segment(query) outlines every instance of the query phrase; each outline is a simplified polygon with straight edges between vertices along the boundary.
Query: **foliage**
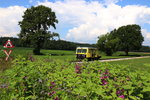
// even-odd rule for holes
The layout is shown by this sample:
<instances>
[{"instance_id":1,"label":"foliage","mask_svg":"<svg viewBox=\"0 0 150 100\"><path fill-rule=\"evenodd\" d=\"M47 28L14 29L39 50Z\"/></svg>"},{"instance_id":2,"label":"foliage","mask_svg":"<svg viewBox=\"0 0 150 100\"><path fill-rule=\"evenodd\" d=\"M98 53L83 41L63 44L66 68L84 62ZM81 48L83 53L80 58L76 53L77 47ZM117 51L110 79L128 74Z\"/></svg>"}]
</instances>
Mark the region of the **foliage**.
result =
<instances>
[{"instance_id":1,"label":"foliage","mask_svg":"<svg viewBox=\"0 0 150 100\"><path fill-rule=\"evenodd\" d=\"M127 56L128 54L128 52L132 50L139 50L142 46L142 42L144 41L144 37L142 35L141 31L141 27L138 25L134 24L132 25L128 25L119 27L116 31L116 29L110 32L110 35L111 33L113 37L116 38L116 37L119 38L120 42L119 40L119 49L123 50L123 52L124 50Z\"/></svg>"},{"instance_id":2,"label":"foliage","mask_svg":"<svg viewBox=\"0 0 150 100\"><path fill-rule=\"evenodd\" d=\"M145 52L150 52L150 47L148 46L142 46L142 48L138 51Z\"/></svg>"},{"instance_id":3,"label":"foliage","mask_svg":"<svg viewBox=\"0 0 150 100\"><path fill-rule=\"evenodd\" d=\"M121 50L125 51L125 52L127 56L129 51L138 50L142 47L142 43L144 40L144 38L141 33L141 27L138 25L134 24L132 25L122 26L117 29L117 30L115 29L109 33L105 34L107 35L103 35L99 37L98 36L99 40L97 42L97 47L98 45L99 49L105 52L106 52L107 55L112 55L115 51L119 50L123 51Z\"/></svg>"},{"instance_id":4,"label":"foliage","mask_svg":"<svg viewBox=\"0 0 150 100\"><path fill-rule=\"evenodd\" d=\"M149 73L143 73L136 71L133 72L128 69L128 67L124 66L111 65L104 63L96 62L92 63L88 63L78 64L66 62L67 63L62 63L52 62L48 63L36 62L32 62L21 57L18 57L14 62L15 65L12 69L8 70L1 76L0 85L0 98L5 100L16 99L24 99L53 100L71 100L69 99L78 100L91 100L89 99L96 100L121 100L119 99L133 100L137 99L146 100L150 99L150 94L149 96L150 88L150 84Z\"/></svg>"},{"instance_id":5,"label":"foliage","mask_svg":"<svg viewBox=\"0 0 150 100\"><path fill-rule=\"evenodd\" d=\"M20 28L21 26L21 31L19 35L19 38L26 42L28 44L32 44L34 48L33 52L36 54L40 54L40 50L42 46L45 41L46 40L47 40L53 37L54 36L59 36L59 34L57 33L53 33L49 31L49 29L51 26L56 29L56 28L55 24L59 22L58 21L56 18L55 12L52 11L51 8L50 8L40 5L40 6L28 8L24 13L23 19L20 23L19 21Z\"/></svg>"},{"instance_id":6,"label":"foliage","mask_svg":"<svg viewBox=\"0 0 150 100\"><path fill-rule=\"evenodd\" d=\"M108 33L99 37L97 38L99 38L97 42L97 46L101 51L105 52L107 56L112 56L113 53L117 51L119 39L117 38L112 38L112 34Z\"/></svg>"}]
</instances>

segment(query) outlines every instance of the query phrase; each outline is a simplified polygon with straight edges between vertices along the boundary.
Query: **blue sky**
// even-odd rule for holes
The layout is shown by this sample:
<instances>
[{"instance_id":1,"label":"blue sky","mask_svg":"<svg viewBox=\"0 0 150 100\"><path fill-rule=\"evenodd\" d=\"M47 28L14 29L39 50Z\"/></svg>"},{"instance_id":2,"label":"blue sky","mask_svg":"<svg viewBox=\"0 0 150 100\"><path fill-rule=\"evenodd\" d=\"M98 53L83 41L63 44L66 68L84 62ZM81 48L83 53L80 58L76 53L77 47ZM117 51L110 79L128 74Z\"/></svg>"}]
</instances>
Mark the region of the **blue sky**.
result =
<instances>
[{"instance_id":1,"label":"blue sky","mask_svg":"<svg viewBox=\"0 0 150 100\"><path fill-rule=\"evenodd\" d=\"M57 25L57 29L56 30L52 29L51 30L59 33L62 39L75 42L88 43L96 43L97 39L97 37L123 25L132 24L138 24L140 25L142 29L142 33L145 39L143 45L149 45L150 47L150 5L149 0L0 0L0 36L12 36L16 37L20 30L19 26L18 25L18 21L21 21L23 13L26 9L26 8L30 8L31 6L44 5L52 8L55 12L59 21Z\"/></svg>"},{"instance_id":2,"label":"blue sky","mask_svg":"<svg viewBox=\"0 0 150 100\"><path fill-rule=\"evenodd\" d=\"M46 0L32 0L32 2L31 4L30 2L31 0L1 0L0 3L0 7L7 7L16 5L21 6L26 6L24 7L30 6L34 6L32 5L37 4L35 3L39 1L42 2ZM120 0L117 4L122 6L131 5L143 5L150 6L150 1L148 0ZM103 2L103 0L85 0L88 1L96 1ZM58 1L58 0L48 0L48 1L53 2ZM59 0L60 1L61 1L63 0Z\"/></svg>"}]
</instances>

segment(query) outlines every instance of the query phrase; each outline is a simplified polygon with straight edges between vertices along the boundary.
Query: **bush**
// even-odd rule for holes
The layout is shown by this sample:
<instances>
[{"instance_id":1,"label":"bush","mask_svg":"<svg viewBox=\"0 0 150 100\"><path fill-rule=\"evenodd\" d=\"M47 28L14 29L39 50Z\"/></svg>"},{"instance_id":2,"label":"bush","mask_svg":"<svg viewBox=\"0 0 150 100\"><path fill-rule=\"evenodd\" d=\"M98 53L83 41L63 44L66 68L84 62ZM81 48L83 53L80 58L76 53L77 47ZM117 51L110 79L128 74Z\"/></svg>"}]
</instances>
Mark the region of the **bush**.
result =
<instances>
[{"instance_id":1,"label":"bush","mask_svg":"<svg viewBox=\"0 0 150 100\"><path fill-rule=\"evenodd\" d=\"M137 99L148 100L150 99L149 91L150 93L150 84L149 73L142 73L137 71L133 72L131 72L129 68L126 66L117 66L119 65L114 66L104 63L97 62L91 63L84 63L80 64L70 63L60 63L54 62L48 63L36 62L32 62L23 58L19 57L14 61L14 66L13 68L8 70L1 76L2 80L0 82L0 98L5 99L3 100L16 99L33 99L44 100L48 99L53 100L71 100L84 100L88 99L95 100L108 100L125 99L133 100Z\"/></svg>"}]
</instances>

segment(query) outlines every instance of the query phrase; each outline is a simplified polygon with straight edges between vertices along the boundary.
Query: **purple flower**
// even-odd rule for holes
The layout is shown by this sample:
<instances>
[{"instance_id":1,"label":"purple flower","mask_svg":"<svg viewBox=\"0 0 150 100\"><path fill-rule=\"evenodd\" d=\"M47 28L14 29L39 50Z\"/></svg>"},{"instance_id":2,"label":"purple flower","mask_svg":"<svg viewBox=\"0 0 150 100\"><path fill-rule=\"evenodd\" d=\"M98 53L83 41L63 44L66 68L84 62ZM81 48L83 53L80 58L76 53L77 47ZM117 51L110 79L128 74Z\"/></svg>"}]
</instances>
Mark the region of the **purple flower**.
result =
<instances>
[{"instance_id":1,"label":"purple flower","mask_svg":"<svg viewBox=\"0 0 150 100\"><path fill-rule=\"evenodd\" d=\"M105 85L109 83L105 80L101 80L102 84L103 85Z\"/></svg>"},{"instance_id":2,"label":"purple flower","mask_svg":"<svg viewBox=\"0 0 150 100\"><path fill-rule=\"evenodd\" d=\"M52 82L49 84L54 85L55 85L55 82Z\"/></svg>"},{"instance_id":3,"label":"purple flower","mask_svg":"<svg viewBox=\"0 0 150 100\"><path fill-rule=\"evenodd\" d=\"M52 93L48 93L49 96L52 96Z\"/></svg>"},{"instance_id":4,"label":"purple flower","mask_svg":"<svg viewBox=\"0 0 150 100\"><path fill-rule=\"evenodd\" d=\"M53 100L59 100L59 98L57 97Z\"/></svg>"},{"instance_id":5,"label":"purple flower","mask_svg":"<svg viewBox=\"0 0 150 100\"><path fill-rule=\"evenodd\" d=\"M57 92L53 91L51 92L49 92L48 95L51 96Z\"/></svg>"},{"instance_id":6,"label":"purple flower","mask_svg":"<svg viewBox=\"0 0 150 100\"><path fill-rule=\"evenodd\" d=\"M55 94L57 92L53 91L52 90L52 94Z\"/></svg>"},{"instance_id":7,"label":"purple flower","mask_svg":"<svg viewBox=\"0 0 150 100\"><path fill-rule=\"evenodd\" d=\"M49 89L52 89L54 87L50 86Z\"/></svg>"},{"instance_id":8,"label":"purple flower","mask_svg":"<svg viewBox=\"0 0 150 100\"><path fill-rule=\"evenodd\" d=\"M123 99L126 97L123 95L118 96Z\"/></svg>"},{"instance_id":9,"label":"purple flower","mask_svg":"<svg viewBox=\"0 0 150 100\"><path fill-rule=\"evenodd\" d=\"M119 90L115 93L117 94L121 94L121 91Z\"/></svg>"},{"instance_id":10,"label":"purple flower","mask_svg":"<svg viewBox=\"0 0 150 100\"><path fill-rule=\"evenodd\" d=\"M100 79L105 79L110 77L107 76L102 76L104 77L100 77Z\"/></svg>"},{"instance_id":11,"label":"purple flower","mask_svg":"<svg viewBox=\"0 0 150 100\"><path fill-rule=\"evenodd\" d=\"M81 67L77 65L75 67L75 72L77 73L81 73Z\"/></svg>"}]
</instances>

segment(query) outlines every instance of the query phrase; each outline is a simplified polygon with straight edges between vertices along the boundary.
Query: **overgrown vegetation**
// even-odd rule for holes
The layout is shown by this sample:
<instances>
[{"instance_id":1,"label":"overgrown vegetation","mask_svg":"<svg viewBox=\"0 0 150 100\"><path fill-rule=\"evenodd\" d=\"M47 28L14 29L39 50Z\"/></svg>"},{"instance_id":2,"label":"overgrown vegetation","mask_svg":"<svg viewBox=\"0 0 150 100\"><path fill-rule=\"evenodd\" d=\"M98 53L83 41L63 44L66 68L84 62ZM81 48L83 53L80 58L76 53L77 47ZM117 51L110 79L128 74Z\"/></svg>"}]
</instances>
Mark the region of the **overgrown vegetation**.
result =
<instances>
[{"instance_id":1,"label":"overgrown vegetation","mask_svg":"<svg viewBox=\"0 0 150 100\"><path fill-rule=\"evenodd\" d=\"M45 99L60 100L71 100L69 99L78 100L92 99L97 100L105 100L109 99L113 100L120 99L134 100L137 99L146 100L150 99L150 84L149 73L143 72L136 70L132 71L126 66L113 65L113 66L109 64L97 62L92 63L88 63L78 64L66 62L61 63L53 62L47 63L42 61L42 60L38 62L33 62L24 58L21 57L17 57L14 61L14 66L10 69L4 72L0 77L1 77L0 84L0 98L4 100L17 99L36 99L41 100Z\"/></svg>"}]
</instances>

